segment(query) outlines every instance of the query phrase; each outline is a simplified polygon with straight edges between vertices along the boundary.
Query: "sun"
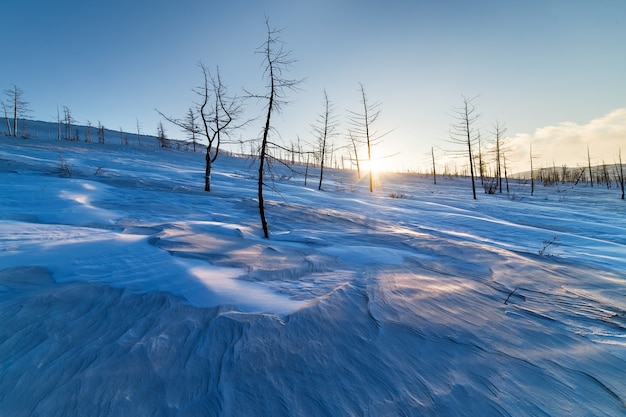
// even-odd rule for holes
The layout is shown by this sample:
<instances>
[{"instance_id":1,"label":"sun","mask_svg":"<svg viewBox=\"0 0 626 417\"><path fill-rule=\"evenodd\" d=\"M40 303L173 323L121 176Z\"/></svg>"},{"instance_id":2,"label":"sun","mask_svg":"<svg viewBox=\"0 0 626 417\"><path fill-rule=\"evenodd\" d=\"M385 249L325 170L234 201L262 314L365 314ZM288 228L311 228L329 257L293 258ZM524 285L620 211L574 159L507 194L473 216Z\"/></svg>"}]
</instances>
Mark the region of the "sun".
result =
<instances>
[{"instance_id":1,"label":"sun","mask_svg":"<svg viewBox=\"0 0 626 417\"><path fill-rule=\"evenodd\" d=\"M379 174L383 172L393 171L393 168L389 162L381 159L373 159L371 160L366 160L360 161L364 172L369 172L370 170L374 174Z\"/></svg>"}]
</instances>

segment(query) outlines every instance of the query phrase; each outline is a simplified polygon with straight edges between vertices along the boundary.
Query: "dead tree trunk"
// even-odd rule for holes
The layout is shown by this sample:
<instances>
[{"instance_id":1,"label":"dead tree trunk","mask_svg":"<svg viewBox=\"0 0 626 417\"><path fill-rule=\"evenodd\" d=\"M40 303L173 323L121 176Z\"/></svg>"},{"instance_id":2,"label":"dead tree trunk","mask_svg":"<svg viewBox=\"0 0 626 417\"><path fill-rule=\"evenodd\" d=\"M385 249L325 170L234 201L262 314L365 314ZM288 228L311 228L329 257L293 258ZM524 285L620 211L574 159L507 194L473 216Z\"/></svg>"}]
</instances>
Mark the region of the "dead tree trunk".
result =
<instances>
[{"instance_id":1,"label":"dead tree trunk","mask_svg":"<svg viewBox=\"0 0 626 417\"><path fill-rule=\"evenodd\" d=\"M361 175L360 166L356 142L351 132L350 133L350 137L351 143L353 147L355 157L355 161L357 170L357 177L360 181Z\"/></svg>"},{"instance_id":2,"label":"dead tree trunk","mask_svg":"<svg viewBox=\"0 0 626 417\"><path fill-rule=\"evenodd\" d=\"M271 156L269 152L269 136L271 128L271 118L273 113L280 110L281 104L284 104L283 98L286 90L295 90L300 81L287 79L281 75L292 65L293 61L290 57L290 52L283 49L282 42L278 39L279 31L270 28L269 19L266 19L267 35L267 39L262 46L258 50L263 56L268 91L266 95L255 97L267 100L267 105L265 123L259 153L259 159L258 180L257 184L258 192L258 201L260 218L264 237L269 239L269 229L266 217L264 196L263 193L266 170L266 166Z\"/></svg>"},{"instance_id":3,"label":"dead tree trunk","mask_svg":"<svg viewBox=\"0 0 626 417\"><path fill-rule=\"evenodd\" d=\"M373 130L373 126L380 115L380 103L376 103L372 104L368 101L363 84L360 84L361 101L363 112L354 112L350 111L349 119L357 138L361 138L361 142L366 145L368 158L369 184L370 192L373 192L374 188L372 153L372 149L381 139L384 135L379 135Z\"/></svg>"},{"instance_id":4,"label":"dead tree trunk","mask_svg":"<svg viewBox=\"0 0 626 417\"><path fill-rule=\"evenodd\" d=\"M621 199L624 200L625 198L625 178L622 159L621 151L621 147L619 150L618 159L618 163L616 167L616 169L618 172L618 179L620 183L621 189Z\"/></svg>"},{"instance_id":5,"label":"dead tree trunk","mask_svg":"<svg viewBox=\"0 0 626 417\"><path fill-rule=\"evenodd\" d=\"M320 166L320 175L318 187L318 190L322 190L323 177L326 164L326 156L330 140L334 137L337 124L337 119L334 113L334 107L328 97L326 90L324 90L324 98L323 102L324 110L318 117L317 122L313 127L313 131L317 135L318 139ZM332 158L332 149L331 151L331 160Z\"/></svg>"},{"instance_id":6,"label":"dead tree trunk","mask_svg":"<svg viewBox=\"0 0 626 417\"><path fill-rule=\"evenodd\" d=\"M473 125L479 116L476 112L471 100L463 96L463 106L455 110L454 118L456 121L453 125L450 134L452 143L462 145L466 148L469 161L469 165L472 188L473 199L476 199L476 189L474 167L474 163L473 148L477 140L474 134Z\"/></svg>"},{"instance_id":7,"label":"dead tree trunk","mask_svg":"<svg viewBox=\"0 0 626 417\"><path fill-rule=\"evenodd\" d=\"M532 142L530 145L530 167L531 187L531 196L535 195L534 194L534 175L533 160L534 158L532 150Z\"/></svg>"},{"instance_id":8,"label":"dead tree trunk","mask_svg":"<svg viewBox=\"0 0 626 417\"><path fill-rule=\"evenodd\" d=\"M505 159L505 154L503 146L503 137L507 129L497 121L494 126L495 132L495 151L496 173L497 178L498 182L499 192L502 193L503 160ZM507 193L508 191L508 185L507 187Z\"/></svg>"},{"instance_id":9,"label":"dead tree trunk","mask_svg":"<svg viewBox=\"0 0 626 417\"><path fill-rule=\"evenodd\" d=\"M258 174L258 201L260 218L264 237L269 239L269 230L265 212L265 207L263 191L265 172L265 168L267 152L268 138L270 127L271 116L274 108L275 84L273 61L271 61L270 53L269 40L268 41L267 55L270 84L270 91L266 116L266 120L263 132L263 136L260 149L260 158Z\"/></svg>"},{"instance_id":10,"label":"dead tree trunk","mask_svg":"<svg viewBox=\"0 0 626 417\"><path fill-rule=\"evenodd\" d=\"M593 173L591 169L591 156L589 156L589 145L587 145L587 164L589 167L589 184L590 182L592 189L593 187Z\"/></svg>"},{"instance_id":11,"label":"dead tree trunk","mask_svg":"<svg viewBox=\"0 0 626 417\"><path fill-rule=\"evenodd\" d=\"M438 184L436 182L436 169L434 151L434 147L431 147L432 163L433 178L434 184L434 185Z\"/></svg>"}]
</instances>

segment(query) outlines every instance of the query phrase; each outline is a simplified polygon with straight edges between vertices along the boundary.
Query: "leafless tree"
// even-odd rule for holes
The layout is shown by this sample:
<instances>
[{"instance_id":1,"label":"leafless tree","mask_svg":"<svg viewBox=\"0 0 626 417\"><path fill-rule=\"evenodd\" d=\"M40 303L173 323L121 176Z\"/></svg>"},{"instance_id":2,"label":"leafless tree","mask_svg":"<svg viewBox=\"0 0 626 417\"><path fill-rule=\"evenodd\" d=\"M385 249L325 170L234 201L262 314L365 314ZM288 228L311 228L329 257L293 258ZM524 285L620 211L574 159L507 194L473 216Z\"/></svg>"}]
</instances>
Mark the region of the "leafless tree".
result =
<instances>
[{"instance_id":1,"label":"leafless tree","mask_svg":"<svg viewBox=\"0 0 626 417\"><path fill-rule=\"evenodd\" d=\"M2 101L3 110L4 112L4 116L7 126L7 135L9 136L13 136L13 130L11 122L11 118L9 115L9 111L4 101Z\"/></svg>"},{"instance_id":2,"label":"leafless tree","mask_svg":"<svg viewBox=\"0 0 626 417\"><path fill-rule=\"evenodd\" d=\"M304 183L305 188L306 187L308 178L309 162L310 154L307 154L307 157L305 165Z\"/></svg>"},{"instance_id":3,"label":"leafless tree","mask_svg":"<svg viewBox=\"0 0 626 417\"><path fill-rule=\"evenodd\" d=\"M504 171L504 176L506 184L506 190L508 194L509 192L509 184L507 168L507 157L505 153L503 156L502 154L502 167Z\"/></svg>"},{"instance_id":4,"label":"leafless tree","mask_svg":"<svg viewBox=\"0 0 626 417\"><path fill-rule=\"evenodd\" d=\"M57 140L61 140L61 121L60 112L58 104L57 105Z\"/></svg>"},{"instance_id":5,"label":"leafless tree","mask_svg":"<svg viewBox=\"0 0 626 417\"><path fill-rule=\"evenodd\" d=\"M204 84L199 93L202 97L202 101L199 111L203 129L203 133L208 143L206 151L205 191L210 191L211 181L211 173L212 165L218 157L220 146L224 140L230 136L231 132L245 124L236 125L235 122L240 115L242 106L240 97L234 96L229 96L225 85L222 81L218 67L214 77L210 75L206 67L201 64L204 80ZM209 106L209 99L211 91L213 94L213 101L211 106Z\"/></svg>"},{"instance_id":6,"label":"leafless tree","mask_svg":"<svg viewBox=\"0 0 626 417\"><path fill-rule=\"evenodd\" d=\"M206 66L201 63L199 64L203 77L203 84L198 88L194 90L199 98L196 112L191 107L184 120L169 117L157 110L158 113L168 121L178 126L191 135L195 152L196 136L202 136L207 142L205 163L205 191L211 191L211 177L212 167L219 155L220 147L225 139L229 138L233 131L241 127L247 123L236 124L242 113L242 101L240 97L228 95L227 88L223 81L218 67L214 75L210 73ZM199 114L201 123L195 123Z\"/></svg>"},{"instance_id":7,"label":"leafless tree","mask_svg":"<svg viewBox=\"0 0 626 417\"><path fill-rule=\"evenodd\" d=\"M469 161L470 174L472 186L473 199L476 199L476 189L474 169L474 161L473 154L478 138L474 125L480 116L476 111L476 107L472 104L473 99L469 99L463 96L463 104L460 108L455 108L453 116L454 122L451 128L450 133L451 142L457 144L464 146L466 148Z\"/></svg>"},{"instance_id":8,"label":"leafless tree","mask_svg":"<svg viewBox=\"0 0 626 417\"><path fill-rule=\"evenodd\" d=\"M87 124L85 132L85 142L91 143L92 141L92 123L89 121L87 121Z\"/></svg>"},{"instance_id":9,"label":"leafless tree","mask_svg":"<svg viewBox=\"0 0 626 417\"><path fill-rule=\"evenodd\" d=\"M590 156L589 145L587 145L588 166L589 171L589 175L590 183L591 187L593 187L593 176L591 164L591 160Z\"/></svg>"},{"instance_id":10,"label":"leafless tree","mask_svg":"<svg viewBox=\"0 0 626 417\"><path fill-rule=\"evenodd\" d=\"M164 127L162 122L160 120L159 123L157 127L157 139L160 147L163 148L167 148L169 147L168 140L166 136Z\"/></svg>"},{"instance_id":11,"label":"leafless tree","mask_svg":"<svg viewBox=\"0 0 626 417\"><path fill-rule=\"evenodd\" d=\"M291 57L291 51L285 49L284 43L280 38L281 31L270 26L268 17L266 19L267 39L256 51L263 56L264 77L266 82L266 95L249 95L266 102L265 119L259 151L258 192L259 213L264 237L269 239L269 229L265 211L265 205L263 192L268 164L272 158L270 147L276 144L270 141L270 134L272 130L271 118L274 113L280 112L282 107L286 102L286 92L294 91L301 82L300 80L286 78L285 74L295 61Z\"/></svg>"},{"instance_id":12,"label":"leafless tree","mask_svg":"<svg viewBox=\"0 0 626 417\"><path fill-rule=\"evenodd\" d=\"M298 158L298 163L302 163L302 158L304 154L303 150L303 146L302 146L300 137L298 134L297 139L297 146L295 150L294 149L294 153L293 157L295 158L296 154ZM291 162L293 163L291 164L295 164L295 160Z\"/></svg>"},{"instance_id":13,"label":"leafless tree","mask_svg":"<svg viewBox=\"0 0 626 417\"><path fill-rule=\"evenodd\" d=\"M360 181L361 177L360 163L359 161L358 150L357 146L356 139L351 131L349 129L348 134L350 139L350 143L348 148L350 151L350 145L354 153L354 158L353 162L356 166L357 170L357 177Z\"/></svg>"},{"instance_id":14,"label":"leafless tree","mask_svg":"<svg viewBox=\"0 0 626 417\"><path fill-rule=\"evenodd\" d=\"M137 139L138 146L141 146L141 127L138 118L136 118Z\"/></svg>"},{"instance_id":15,"label":"leafless tree","mask_svg":"<svg viewBox=\"0 0 626 417\"><path fill-rule=\"evenodd\" d=\"M366 145L369 165L369 184L370 192L373 192L374 188L372 162L373 157L372 154L373 147L375 147L388 132L384 134L380 134L374 129L374 125L377 121L381 113L381 102L371 103L368 99L363 84L359 82L361 97L361 103L363 110L358 112L352 111L348 111L348 117L352 132L359 141Z\"/></svg>"},{"instance_id":16,"label":"leafless tree","mask_svg":"<svg viewBox=\"0 0 626 417\"><path fill-rule=\"evenodd\" d=\"M188 112L186 118L186 126L188 126L187 133L189 134L192 144L193 148L193 152L196 152L196 146L198 143L198 131L197 116L195 112L192 107L189 107Z\"/></svg>"},{"instance_id":17,"label":"leafless tree","mask_svg":"<svg viewBox=\"0 0 626 417\"><path fill-rule=\"evenodd\" d=\"M482 147L483 141L479 130L477 130L478 157L478 165L479 175L482 187L484 187L487 193L487 187L485 187L486 166L485 159L483 153Z\"/></svg>"},{"instance_id":18,"label":"leafless tree","mask_svg":"<svg viewBox=\"0 0 626 417\"><path fill-rule=\"evenodd\" d=\"M621 199L624 200L625 198L625 177L622 159L621 148L619 148L618 159L616 166L616 169L618 181L621 187Z\"/></svg>"},{"instance_id":19,"label":"leafless tree","mask_svg":"<svg viewBox=\"0 0 626 417\"><path fill-rule=\"evenodd\" d=\"M533 196L535 187L533 186L535 185L534 178L534 170L533 161L536 157L533 153L532 141L530 144L530 167L531 187L531 196Z\"/></svg>"},{"instance_id":20,"label":"leafless tree","mask_svg":"<svg viewBox=\"0 0 626 417\"><path fill-rule=\"evenodd\" d=\"M19 124L18 120L27 116L29 111L28 106L29 103L23 99L23 91L14 84L11 88L4 90L4 94L7 98L7 103L2 102L5 117L9 131L9 136L14 136L15 138L18 134Z\"/></svg>"},{"instance_id":21,"label":"leafless tree","mask_svg":"<svg viewBox=\"0 0 626 417\"><path fill-rule=\"evenodd\" d=\"M324 90L323 107L323 111L319 114L315 124L313 126L313 130L318 142L318 155L320 163L320 173L318 190L322 189L323 176L328 149L331 144L332 139L336 136L336 130L338 122L338 119L335 113L335 106L329 99L326 90Z\"/></svg>"},{"instance_id":22,"label":"leafless tree","mask_svg":"<svg viewBox=\"0 0 626 417\"><path fill-rule=\"evenodd\" d=\"M436 184L436 168L434 151L434 147L431 147L432 164L433 180L435 186Z\"/></svg>"},{"instance_id":23,"label":"leafless tree","mask_svg":"<svg viewBox=\"0 0 626 417\"><path fill-rule=\"evenodd\" d=\"M97 135L98 139L98 143L103 144L105 143L105 129L101 122L98 122Z\"/></svg>"},{"instance_id":24,"label":"leafless tree","mask_svg":"<svg viewBox=\"0 0 626 417\"><path fill-rule=\"evenodd\" d=\"M72 124L74 121L73 117L71 115L71 110L66 106L62 106L63 110L64 120L65 138L64 139L69 141L73 140L72 135Z\"/></svg>"},{"instance_id":25,"label":"leafless tree","mask_svg":"<svg viewBox=\"0 0 626 417\"><path fill-rule=\"evenodd\" d=\"M128 146L129 144L128 138L124 133L122 128L121 125L119 129L120 139L120 144ZM163 134L164 136L164 132L163 130Z\"/></svg>"},{"instance_id":26,"label":"leafless tree","mask_svg":"<svg viewBox=\"0 0 626 417\"><path fill-rule=\"evenodd\" d=\"M502 123L501 125L497 120L493 126L493 133L495 141L494 146L495 168L495 174L498 182L499 192L502 193L502 186L503 174L506 179L505 159L505 155L504 136L506 132L506 128Z\"/></svg>"},{"instance_id":27,"label":"leafless tree","mask_svg":"<svg viewBox=\"0 0 626 417\"><path fill-rule=\"evenodd\" d=\"M604 160L603 161L601 167L601 179L597 179L597 181L596 181L598 184L604 182L606 185L607 189L611 189L612 183L611 177L609 173L608 167Z\"/></svg>"}]
</instances>

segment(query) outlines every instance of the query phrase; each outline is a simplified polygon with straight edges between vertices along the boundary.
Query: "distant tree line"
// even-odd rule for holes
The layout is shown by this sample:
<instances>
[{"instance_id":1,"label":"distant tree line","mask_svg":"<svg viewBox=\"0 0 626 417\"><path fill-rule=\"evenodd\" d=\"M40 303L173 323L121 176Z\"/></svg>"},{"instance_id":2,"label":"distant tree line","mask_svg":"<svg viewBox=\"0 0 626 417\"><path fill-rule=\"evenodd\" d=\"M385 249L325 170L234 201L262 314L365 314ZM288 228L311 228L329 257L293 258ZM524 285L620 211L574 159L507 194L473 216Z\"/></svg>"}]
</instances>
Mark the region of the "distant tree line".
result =
<instances>
[{"instance_id":1,"label":"distant tree line","mask_svg":"<svg viewBox=\"0 0 626 417\"><path fill-rule=\"evenodd\" d=\"M269 225L265 211L264 188L273 184L272 164L279 163L294 169L304 168L306 182L311 162L319 170L317 190L323 191L324 170L329 166L344 169L355 169L359 180L364 169L367 173L370 193L376 189L374 166L376 160L382 158L375 150L387 133L378 133L377 126L381 113L381 102L371 102L362 83L358 84L359 110L347 110L347 129L343 136L343 143L339 143L339 117L327 91L323 91L322 109L311 126L312 141L283 143L274 128L274 117L287 103L287 93L297 91L301 80L285 76L295 62L280 37L281 31L272 28L266 18L266 39L256 51L262 58L265 92L252 93L244 89L246 94L242 97L229 93L218 66L212 72L200 62L201 84L195 90L197 99L180 119L157 111L162 117L185 132L189 142L173 141L168 138L162 122L157 125L156 143L160 148L185 147L195 151L198 146L205 146L204 191L212 191L211 176L222 146L227 143L233 144L234 133L240 128L257 120L262 120L259 137L239 141L243 155L245 144L249 145L249 155L254 156L258 167L258 206L264 238L269 238ZM472 198L477 199L478 183L486 194L509 193L509 173L507 168L508 148L505 125L496 120L485 139L477 127L477 122L481 116L476 109L475 98L462 97L461 105L453 109L449 140L453 147L445 153L463 158L466 162L460 173L470 177ZM624 173L620 148L618 159L611 169L605 164L593 169L587 148L587 167L570 169L565 166L535 169L533 162L535 158L531 145L529 156L530 168L531 196L534 192L536 180L547 186L559 182L579 183L587 178L590 186L604 184L609 188L615 183L619 184L624 200ZM28 102L24 100L22 90L15 86L3 91L2 107L8 135L27 137L25 125L18 123L29 114ZM78 141L80 132L68 106L57 107L57 139ZM85 142L94 142L93 132L98 143L106 143L104 126L99 122L96 128L88 121L83 130ZM243 103L251 98L263 105L264 115L257 117L244 117ZM434 146L429 155L432 170L433 184L437 184L437 164ZM119 138L121 144L129 145L129 136L120 129ZM141 128L137 119L137 142L141 147ZM460 171L455 166L455 176ZM446 166L444 175L450 171Z\"/></svg>"}]
</instances>

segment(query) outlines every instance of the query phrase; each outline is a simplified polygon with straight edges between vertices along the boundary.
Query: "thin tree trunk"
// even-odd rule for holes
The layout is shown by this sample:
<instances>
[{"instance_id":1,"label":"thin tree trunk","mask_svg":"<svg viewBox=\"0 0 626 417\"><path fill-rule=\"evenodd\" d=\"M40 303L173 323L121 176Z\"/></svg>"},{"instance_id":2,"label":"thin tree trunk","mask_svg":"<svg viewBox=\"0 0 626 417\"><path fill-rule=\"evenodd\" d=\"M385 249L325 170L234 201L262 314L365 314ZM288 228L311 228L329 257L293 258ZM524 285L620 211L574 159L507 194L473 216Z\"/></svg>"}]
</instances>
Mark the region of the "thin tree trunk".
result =
<instances>
[{"instance_id":1,"label":"thin tree trunk","mask_svg":"<svg viewBox=\"0 0 626 417\"><path fill-rule=\"evenodd\" d=\"M479 131L478 136L478 142L479 162L479 171L481 183L481 185L484 189L484 181L485 171L483 158L482 151L482 140ZM486 188L485 191L486 193Z\"/></svg>"},{"instance_id":2,"label":"thin tree trunk","mask_svg":"<svg viewBox=\"0 0 626 417\"><path fill-rule=\"evenodd\" d=\"M530 166L531 186L531 196L535 195L534 194L534 184L533 165L533 161L532 146L532 142L530 145Z\"/></svg>"},{"instance_id":3,"label":"thin tree trunk","mask_svg":"<svg viewBox=\"0 0 626 417\"><path fill-rule=\"evenodd\" d=\"M9 136L13 136L12 131L12 129L9 117L6 106L4 103L2 103L5 117L5 120L7 124L8 132Z\"/></svg>"},{"instance_id":4,"label":"thin tree trunk","mask_svg":"<svg viewBox=\"0 0 626 417\"><path fill-rule=\"evenodd\" d=\"M141 146L140 129L139 121L140 120L136 119L137 129L137 134L138 146Z\"/></svg>"},{"instance_id":5,"label":"thin tree trunk","mask_svg":"<svg viewBox=\"0 0 626 417\"><path fill-rule=\"evenodd\" d=\"M496 136L496 172L498 185L499 189L499 193L502 193L502 168L501 164L500 145L500 134L499 129L497 129Z\"/></svg>"},{"instance_id":6,"label":"thin tree trunk","mask_svg":"<svg viewBox=\"0 0 626 417\"><path fill-rule=\"evenodd\" d=\"M322 136L322 142L320 160L320 177L319 181L318 190L321 191L323 178L324 168L326 149L326 143L328 132L328 119L329 115L328 102L328 97L326 96L325 106L326 105L324 121L324 128Z\"/></svg>"},{"instance_id":7,"label":"thin tree trunk","mask_svg":"<svg viewBox=\"0 0 626 417\"><path fill-rule=\"evenodd\" d=\"M209 192L211 191L211 176L212 162L210 152L210 147L207 146L206 154L205 159L206 157L205 172L205 184L204 191Z\"/></svg>"},{"instance_id":8,"label":"thin tree trunk","mask_svg":"<svg viewBox=\"0 0 626 417\"><path fill-rule=\"evenodd\" d=\"M589 145L587 145L587 163L589 166L589 182L591 183L591 187L593 187L593 174L591 171L591 158L589 155Z\"/></svg>"},{"instance_id":9,"label":"thin tree trunk","mask_svg":"<svg viewBox=\"0 0 626 417\"><path fill-rule=\"evenodd\" d=\"M271 87L268 107L265 127L264 130L260 153L260 161L258 175L258 189L259 211L264 237L269 239L269 234L268 225L265 214L264 199L263 192L265 163L270 125L270 121L273 108L273 105L275 90L273 68L271 64L271 59L269 56L269 49L268 52L268 62L270 62L269 69L269 78L271 82Z\"/></svg>"},{"instance_id":10,"label":"thin tree trunk","mask_svg":"<svg viewBox=\"0 0 626 417\"><path fill-rule=\"evenodd\" d=\"M433 180L435 185L437 184L436 181L436 169L434 153L434 149L432 146L431 149L432 160L433 176Z\"/></svg>"},{"instance_id":11,"label":"thin tree trunk","mask_svg":"<svg viewBox=\"0 0 626 417\"><path fill-rule=\"evenodd\" d=\"M368 158L369 168L369 186L370 192L373 192L374 187L373 178L372 160L371 149L370 123L368 108L367 102L363 85L361 83L361 88L364 110L364 120L365 136L367 147Z\"/></svg>"},{"instance_id":12,"label":"thin tree trunk","mask_svg":"<svg viewBox=\"0 0 626 417\"><path fill-rule=\"evenodd\" d=\"M57 139L60 140L61 138L61 125L60 114L58 104L57 107L57 112L58 126L57 124L58 130Z\"/></svg>"},{"instance_id":13,"label":"thin tree trunk","mask_svg":"<svg viewBox=\"0 0 626 417\"><path fill-rule=\"evenodd\" d=\"M503 159L504 177L505 177L506 187L507 195L509 192L509 184L507 170L506 160L506 156L504 156Z\"/></svg>"},{"instance_id":14,"label":"thin tree trunk","mask_svg":"<svg viewBox=\"0 0 626 417\"><path fill-rule=\"evenodd\" d=\"M476 189L474 176L473 159L471 143L471 134L469 116L467 102L465 105L465 119L467 139L468 150L470 167L470 171L472 186L473 195L473 199L475 200L477 199L476 194Z\"/></svg>"},{"instance_id":15,"label":"thin tree trunk","mask_svg":"<svg viewBox=\"0 0 626 417\"><path fill-rule=\"evenodd\" d=\"M19 107L18 99L19 97L17 87L14 87L14 108L13 121L14 119L13 128L13 136L15 137L17 136L18 122L18 105Z\"/></svg>"},{"instance_id":16,"label":"thin tree trunk","mask_svg":"<svg viewBox=\"0 0 626 417\"><path fill-rule=\"evenodd\" d=\"M355 159L357 170L357 175L359 180L361 179L361 175L360 166L357 149L355 140L354 139L352 136L353 135L350 135L355 155Z\"/></svg>"},{"instance_id":17,"label":"thin tree trunk","mask_svg":"<svg viewBox=\"0 0 626 417\"><path fill-rule=\"evenodd\" d=\"M622 193L621 195L621 199L624 200L625 198L625 180L623 166L621 153L621 149L620 147L619 154L619 177L621 188Z\"/></svg>"}]
</instances>

